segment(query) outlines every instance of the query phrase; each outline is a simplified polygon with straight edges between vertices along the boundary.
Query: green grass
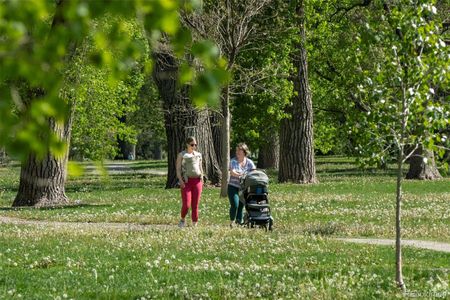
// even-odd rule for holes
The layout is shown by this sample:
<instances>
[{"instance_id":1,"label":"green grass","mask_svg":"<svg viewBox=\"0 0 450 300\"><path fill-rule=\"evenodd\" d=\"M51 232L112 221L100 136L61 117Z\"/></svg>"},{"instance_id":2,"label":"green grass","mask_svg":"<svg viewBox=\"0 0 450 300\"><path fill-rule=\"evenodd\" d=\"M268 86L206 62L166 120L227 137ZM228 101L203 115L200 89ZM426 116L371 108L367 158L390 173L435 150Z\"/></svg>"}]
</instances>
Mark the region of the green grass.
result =
<instances>
[{"instance_id":1,"label":"green grass","mask_svg":"<svg viewBox=\"0 0 450 300\"><path fill-rule=\"evenodd\" d=\"M199 228L195 230L161 230L148 228L144 231L108 230L92 228L83 230L22 226L6 226L0 238L1 259L0 270L0 295L7 297L11 294L29 299L66 297L77 299L136 299L143 296L147 298L213 298L218 299L255 298L310 298L314 299L333 298L391 298L398 296L392 279L393 267L393 249L389 247L365 246L341 243L317 236L288 235L276 232L269 234L260 231L237 229L232 231L226 228ZM444 291L449 279L448 254L405 248L404 253L406 282L411 291Z\"/></svg>"},{"instance_id":2,"label":"green grass","mask_svg":"<svg viewBox=\"0 0 450 300\"><path fill-rule=\"evenodd\" d=\"M88 222L107 222L172 225L167 227L106 228L87 225L76 227L45 225L1 225L0 238L0 298L50 299L67 297L75 299L200 298L230 299L243 298L308 298L313 299L336 298L355 298L360 299L401 297L394 285L394 252L392 247L349 244L333 240L334 236L394 238L395 178L392 171L359 170L351 159L340 157L319 158L317 166L320 183L316 185L277 184L275 172L271 171L270 199L275 223L275 231L267 234L261 230L232 229L227 228L228 200L219 198L217 188L208 187L204 190L200 210L200 228L180 230L175 226L179 217L180 201L179 189L164 190L165 176L154 175L149 170L164 170L165 164L160 162L144 162L126 163L131 171L104 177L90 173L68 180L67 193L74 205L70 207L50 209L10 208L18 185L19 167L0 168L0 216L51 221ZM403 207L403 238L450 242L450 179L431 182L404 181L405 201ZM409 290L424 295L450 295L450 254L409 248L404 248L404 276Z\"/></svg>"},{"instance_id":3,"label":"green grass","mask_svg":"<svg viewBox=\"0 0 450 300\"><path fill-rule=\"evenodd\" d=\"M321 231L321 227L334 228L333 235L341 236L394 237L395 177L380 171L370 170L361 171L347 158L333 157L319 159L318 168L320 184L312 185L279 184L275 183L270 185L270 198L277 231L304 233ZM23 218L62 221L105 222L127 222L145 224L176 224L180 207L180 195L178 189L164 190L165 176L150 175L146 170L161 167L161 162L138 162L128 164L133 170L136 165L140 170L106 177L89 174L82 177L71 178L67 185L67 194L76 205L68 208L46 209L12 209L10 205L15 194L18 183L18 168L0 169L0 215ZM450 179L436 181L404 181L405 200L403 206L404 238L411 238L450 241ZM227 224L228 200L218 198L218 188L206 188L202 197L201 210L201 223L206 224ZM359 176L349 175L345 170L359 171ZM271 173L272 182L276 182L276 174ZM339 174L329 172L329 170L341 170Z\"/></svg>"}]
</instances>

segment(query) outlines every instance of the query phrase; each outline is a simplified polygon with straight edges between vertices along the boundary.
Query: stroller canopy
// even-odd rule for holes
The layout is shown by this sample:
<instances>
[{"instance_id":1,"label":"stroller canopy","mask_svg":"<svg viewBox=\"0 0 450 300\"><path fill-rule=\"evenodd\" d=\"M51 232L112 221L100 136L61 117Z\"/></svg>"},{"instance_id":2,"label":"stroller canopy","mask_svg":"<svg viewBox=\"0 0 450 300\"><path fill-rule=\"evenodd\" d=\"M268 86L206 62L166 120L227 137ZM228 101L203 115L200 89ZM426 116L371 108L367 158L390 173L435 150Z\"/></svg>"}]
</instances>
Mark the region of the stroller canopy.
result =
<instances>
[{"instance_id":1,"label":"stroller canopy","mask_svg":"<svg viewBox=\"0 0 450 300\"><path fill-rule=\"evenodd\" d=\"M243 183L241 183L241 188L244 190L252 186L267 186L269 181L269 179L265 172L261 170L253 170L249 172L248 172L244 179L243 178Z\"/></svg>"}]
</instances>

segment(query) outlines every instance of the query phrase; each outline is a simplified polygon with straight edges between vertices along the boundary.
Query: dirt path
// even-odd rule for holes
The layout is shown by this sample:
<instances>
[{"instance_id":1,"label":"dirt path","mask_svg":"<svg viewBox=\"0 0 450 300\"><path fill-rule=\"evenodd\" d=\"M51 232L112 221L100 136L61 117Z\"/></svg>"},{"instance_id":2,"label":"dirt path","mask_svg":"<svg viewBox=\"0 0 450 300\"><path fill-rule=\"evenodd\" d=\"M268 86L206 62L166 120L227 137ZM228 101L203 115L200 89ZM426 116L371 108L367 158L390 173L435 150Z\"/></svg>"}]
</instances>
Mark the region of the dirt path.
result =
<instances>
[{"instance_id":1,"label":"dirt path","mask_svg":"<svg viewBox=\"0 0 450 300\"><path fill-rule=\"evenodd\" d=\"M86 229L94 227L100 229L108 229L131 230L136 231L143 230L156 229L169 230L178 229L177 225L163 224L146 224L124 223L102 222L64 222L56 221L34 220L29 220L11 217L0 216L0 224L26 225L41 226L58 228L65 227L81 229L80 228Z\"/></svg>"},{"instance_id":2,"label":"dirt path","mask_svg":"<svg viewBox=\"0 0 450 300\"><path fill-rule=\"evenodd\" d=\"M93 165L89 165L85 166L85 170L87 174L100 175L104 171L110 175L131 174L139 175L143 174L152 175L163 176L167 175L167 170L161 170L148 168L140 169L136 170L130 167L133 163L129 161L122 162L118 161L117 162L113 162L105 164L103 170L97 166Z\"/></svg>"},{"instance_id":3,"label":"dirt path","mask_svg":"<svg viewBox=\"0 0 450 300\"><path fill-rule=\"evenodd\" d=\"M0 216L0 224L30 225L39 226L49 226L57 228L59 227L80 228L86 229L90 228L107 229L132 230L134 231L158 229L163 230L177 230L178 228L174 223L173 225L167 224L145 224L122 223L100 222L96 223L84 222L66 222L52 221L30 220L10 217ZM414 240L402 240L402 244L406 246L443 252L450 253L450 244L441 242ZM336 238L336 240L354 243L380 245L391 246L395 245L395 241L388 239L353 238ZM219 228L224 226L216 225L217 226L208 225L207 227Z\"/></svg>"},{"instance_id":4,"label":"dirt path","mask_svg":"<svg viewBox=\"0 0 450 300\"><path fill-rule=\"evenodd\" d=\"M444 252L450 253L450 244L441 242L430 241L412 240L402 240L402 246L406 246ZM385 245L391 246L395 245L395 240L385 239L381 239L359 238L339 238L336 240L339 240L347 242L364 244Z\"/></svg>"}]
</instances>

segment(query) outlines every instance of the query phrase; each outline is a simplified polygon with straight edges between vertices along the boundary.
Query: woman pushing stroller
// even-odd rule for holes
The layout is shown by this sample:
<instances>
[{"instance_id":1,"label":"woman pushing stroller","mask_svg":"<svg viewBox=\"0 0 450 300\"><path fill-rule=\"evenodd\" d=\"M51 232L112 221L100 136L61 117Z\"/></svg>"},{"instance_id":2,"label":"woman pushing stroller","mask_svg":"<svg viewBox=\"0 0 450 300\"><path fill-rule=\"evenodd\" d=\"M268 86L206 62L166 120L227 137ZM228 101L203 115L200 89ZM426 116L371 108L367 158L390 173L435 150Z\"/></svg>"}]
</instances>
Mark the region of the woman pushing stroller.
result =
<instances>
[{"instance_id":1,"label":"woman pushing stroller","mask_svg":"<svg viewBox=\"0 0 450 300\"><path fill-rule=\"evenodd\" d=\"M240 177L254 169L257 169L253 161L247 157L249 154L249 149L245 143L239 143L236 148L236 156L231 159L229 169L230 175L228 185L228 196L230 204L229 214L230 216L230 227L232 227L236 224L243 224L243 212L244 204L239 201Z\"/></svg>"}]
</instances>

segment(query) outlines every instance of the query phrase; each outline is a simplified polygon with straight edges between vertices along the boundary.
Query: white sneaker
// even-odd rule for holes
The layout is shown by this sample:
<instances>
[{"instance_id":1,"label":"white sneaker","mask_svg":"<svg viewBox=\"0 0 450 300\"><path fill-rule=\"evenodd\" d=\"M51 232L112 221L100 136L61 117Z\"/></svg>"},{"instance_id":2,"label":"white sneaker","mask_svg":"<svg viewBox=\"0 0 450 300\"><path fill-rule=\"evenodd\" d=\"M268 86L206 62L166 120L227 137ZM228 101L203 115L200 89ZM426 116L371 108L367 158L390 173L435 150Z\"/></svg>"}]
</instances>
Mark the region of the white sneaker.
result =
<instances>
[{"instance_id":1,"label":"white sneaker","mask_svg":"<svg viewBox=\"0 0 450 300\"><path fill-rule=\"evenodd\" d=\"M180 220L178 224L178 227L181 228L185 227L186 223L185 225L185 220Z\"/></svg>"},{"instance_id":2,"label":"white sneaker","mask_svg":"<svg viewBox=\"0 0 450 300\"><path fill-rule=\"evenodd\" d=\"M192 227L197 227L198 226L198 222L192 222Z\"/></svg>"}]
</instances>

